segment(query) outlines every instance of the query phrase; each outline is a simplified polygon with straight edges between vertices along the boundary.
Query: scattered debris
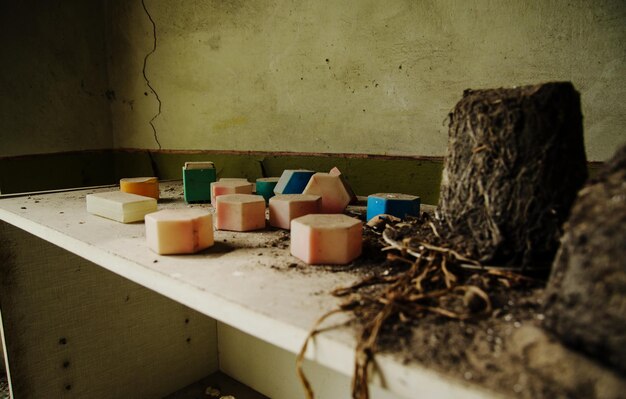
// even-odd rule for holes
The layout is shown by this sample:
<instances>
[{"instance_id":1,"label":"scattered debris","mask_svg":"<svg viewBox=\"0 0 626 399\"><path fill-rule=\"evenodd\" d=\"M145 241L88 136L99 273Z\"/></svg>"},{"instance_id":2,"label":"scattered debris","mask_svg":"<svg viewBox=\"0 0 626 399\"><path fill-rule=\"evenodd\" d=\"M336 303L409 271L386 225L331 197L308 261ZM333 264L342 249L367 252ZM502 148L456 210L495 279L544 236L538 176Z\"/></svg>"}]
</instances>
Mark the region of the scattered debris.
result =
<instances>
[{"instance_id":1,"label":"scattered debris","mask_svg":"<svg viewBox=\"0 0 626 399\"><path fill-rule=\"evenodd\" d=\"M214 387L208 386L205 391L205 395L206 395L212 398L221 398L221 391L218 389Z\"/></svg>"},{"instance_id":2,"label":"scattered debris","mask_svg":"<svg viewBox=\"0 0 626 399\"><path fill-rule=\"evenodd\" d=\"M388 223L397 223L401 221L401 219L396 217L392 215L384 214L379 215L375 216L368 221L367 225L377 231L381 231L385 228Z\"/></svg>"}]
</instances>

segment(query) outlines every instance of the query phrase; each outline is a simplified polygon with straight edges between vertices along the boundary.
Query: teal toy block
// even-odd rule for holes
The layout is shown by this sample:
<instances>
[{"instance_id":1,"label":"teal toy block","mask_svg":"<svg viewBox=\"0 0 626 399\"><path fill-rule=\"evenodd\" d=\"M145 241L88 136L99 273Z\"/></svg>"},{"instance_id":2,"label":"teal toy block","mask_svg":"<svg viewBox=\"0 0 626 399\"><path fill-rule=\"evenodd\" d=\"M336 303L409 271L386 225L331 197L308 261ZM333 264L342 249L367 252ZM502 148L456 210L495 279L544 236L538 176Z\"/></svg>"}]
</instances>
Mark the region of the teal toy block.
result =
<instances>
[{"instance_id":1,"label":"teal toy block","mask_svg":"<svg viewBox=\"0 0 626 399\"><path fill-rule=\"evenodd\" d=\"M186 203L203 203L210 202L211 198L211 194L210 187L211 183L216 181L216 171L213 162L186 162L184 167L182 168L184 191L184 198Z\"/></svg>"},{"instance_id":2,"label":"teal toy block","mask_svg":"<svg viewBox=\"0 0 626 399\"><path fill-rule=\"evenodd\" d=\"M301 169L299 170L284 170L274 190L275 195L286 194L301 194L311 178L315 173L314 171Z\"/></svg>"},{"instance_id":3,"label":"teal toy block","mask_svg":"<svg viewBox=\"0 0 626 399\"><path fill-rule=\"evenodd\" d=\"M279 177L268 177L266 178L260 178L256 180L256 191L257 195L262 195L267 203L271 197L275 196L274 190L279 180Z\"/></svg>"},{"instance_id":4,"label":"teal toy block","mask_svg":"<svg viewBox=\"0 0 626 399\"><path fill-rule=\"evenodd\" d=\"M367 205L367 221L380 214L388 214L403 219L408 215L415 216L419 215L421 202L420 197L406 194L392 193L376 193L368 196Z\"/></svg>"}]
</instances>

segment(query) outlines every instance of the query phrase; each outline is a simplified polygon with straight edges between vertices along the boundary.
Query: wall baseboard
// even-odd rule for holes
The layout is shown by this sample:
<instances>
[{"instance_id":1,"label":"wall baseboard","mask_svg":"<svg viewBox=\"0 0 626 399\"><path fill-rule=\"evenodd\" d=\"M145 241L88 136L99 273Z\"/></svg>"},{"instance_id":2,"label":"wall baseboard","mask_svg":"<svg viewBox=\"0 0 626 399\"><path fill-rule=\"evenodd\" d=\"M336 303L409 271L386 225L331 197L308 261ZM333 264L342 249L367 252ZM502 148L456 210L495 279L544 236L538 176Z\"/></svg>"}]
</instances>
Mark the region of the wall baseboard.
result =
<instances>
[{"instance_id":1,"label":"wall baseboard","mask_svg":"<svg viewBox=\"0 0 626 399\"><path fill-rule=\"evenodd\" d=\"M5 194L117 183L121 177L148 176L157 176L161 179L181 179L181 169L185 161L209 160L215 163L219 177L247 177L251 182L260 177L280 176L283 170L300 168L318 171L328 171L333 167L337 166L348 179L357 194L366 195L378 192L397 192L419 195L425 204L436 204L438 200L443 161L443 157L419 157L367 154L350 154L270 152L199 150L160 150L119 149L115 150L97 150L28 155L0 158L0 193ZM589 162L589 168L592 175L602 162Z\"/></svg>"}]
</instances>

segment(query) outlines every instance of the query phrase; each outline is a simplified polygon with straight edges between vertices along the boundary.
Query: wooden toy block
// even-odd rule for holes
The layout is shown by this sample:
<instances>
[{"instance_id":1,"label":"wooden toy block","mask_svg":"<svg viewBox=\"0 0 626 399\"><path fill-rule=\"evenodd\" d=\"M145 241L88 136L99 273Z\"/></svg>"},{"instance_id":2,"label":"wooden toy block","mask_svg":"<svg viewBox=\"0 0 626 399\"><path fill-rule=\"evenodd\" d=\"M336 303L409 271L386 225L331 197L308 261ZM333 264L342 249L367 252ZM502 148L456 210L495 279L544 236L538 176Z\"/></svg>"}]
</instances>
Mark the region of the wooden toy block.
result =
<instances>
[{"instance_id":1,"label":"wooden toy block","mask_svg":"<svg viewBox=\"0 0 626 399\"><path fill-rule=\"evenodd\" d=\"M204 161L206 162L186 162L183 168L184 199L188 203L197 203L210 202L211 199L210 184L216 181L216 171L213 162Z\"/></svg>"},{"instance_id":2,"label":"wooden toy block","mask_svg":"<svg viewBox=\"0 0 626 399\"><path fill-rule=\"evenodd\" d=\"M157 177L136 177L134 178L122 178L120 181L120 189L122 192L134 194L153 198L159 200L159 183Z\"/></svg>"},{"instance_id":3,"label":"wooden toy block","mask_svg":"<svg viewBox=\"0 0 626 399\"><path fill-rule=\"evenodd\" d=\"M145 216L146 234L147 243L149 248L156 253L164 255L169 254L183 254L194 253L214 245L212 216L208 211L200 209L168 209L152 213Z\"/></svg>"},{"instance_id":4,"label":"wooden toy block","mask_svg":"<svg viewBox=\"0 0 626 399\"><path fill-rule=\"evenodd\" d=\"M392 193L376 193L368 196L367 205L367 219L368 221L377 215L384 214L392 215L399 218L404 219L407 215L418 216L420 211L420 197L406 194Z\"/></svg>"},{"instance_id":5,"label":"wooden toy block","mask_svg":"<svg viewBox=\"0 0 626 399\"><path fill-rule=\"evenodd\" d=\"M292 220L291 226L291 254L309 264L348 264L361 255L362 247L362 224L360 220L341 214L311 214Z\"/></svg>"},{"instance_id":6,"label":"wooden toy block","mask_svg":"<svg viewBox=\"0 0 626 399\"><path fill-rule=\"evenodd\" d=\"M263 196L267 203L269 199L275 195L274 190L278 182L279 178L277 177L269 177L265 178L260 178L256 180L256 193Z\"/></svg>"},{"instance_id":7,"label":"wooden toy block","mask_svg":"<svg viewBox=\"0 0 626 399\"><path fill-rule=\"evenodd\" d=\"M216 197L221 195L232 194L252 194L253 190L253 184L246 181L236 180L227 180L211 183L210 187L211 197L211 203L215 205Z\"/></svg>"},{"instance_id":8,"label":"wooden toy block","mask_svg":"<svg viewBox=\"0 0 626 399\"><path fill-rule=\"evenodd\" d=\"M347 190L342 181L340 176L327 173L315 173L310 179L307 185L303 191L303 194L309 194L322 196L321 213L342 213L350 202L351 198L350 194Z\"/></svg>"},{"instance_id":9,"label":"wooden toy block","mask_svg":"<svg viewBox=\"0 0 626 399\"><path fill-rule=\"evenodd\" d=\"M284 170L274 190L276 195L283 194L302 194L303 191L310 179L315 173L314 171L306 170Z\"/></svg>"},{"instance_id":10,"label":"wooden toy block","mask_svg":"<svg viewBox=\"0 0 626 399\"><path fill-rule=\"evenodd\" d=\"M265 201L263 197L259 195L245 194L227 194L216 197L216 209L217 221L216 225L217 229L222 230L240 231L240 232L256 230L265 228L266 223L265 214Z\"/></svg>"},{"instance_id":11,"label":"wooden toy block","mask_svg":"<svg viewBox=\"0 0 626 399\"><path fill-rule=\"evenodd\" d=\"M269 222L271 226L289 230L291 221L296 218L310 214L320 213L321 197L317 195L293 194L278 195L269 199Z\"/></svg>"},{"instance_id":12,"label":"wooden toy block","mask_svg":"<svg viewBox=\"0 0 626 399\"><path fill-rule=\"evenodd\" d=\"M333 167L330 171L329 174L331 175L340 176L341 180L351 197L350 204L356 204L358 201L357 195L356 195L351 186L346 178L337 167Z\"/></svg>"},{"instance_id":13,"label":"wooden toy block","mask_svg":"<svg viewBox=\"0 0 626 399\"><path fill-rule=\"evenodd\" d=\"M86 201L87 211L92 214L124 223L130 223L144 220L145 214L157 211L157 201L153 198L117 191L91 194L86 195Z\"/></svg>"}]
</instances>

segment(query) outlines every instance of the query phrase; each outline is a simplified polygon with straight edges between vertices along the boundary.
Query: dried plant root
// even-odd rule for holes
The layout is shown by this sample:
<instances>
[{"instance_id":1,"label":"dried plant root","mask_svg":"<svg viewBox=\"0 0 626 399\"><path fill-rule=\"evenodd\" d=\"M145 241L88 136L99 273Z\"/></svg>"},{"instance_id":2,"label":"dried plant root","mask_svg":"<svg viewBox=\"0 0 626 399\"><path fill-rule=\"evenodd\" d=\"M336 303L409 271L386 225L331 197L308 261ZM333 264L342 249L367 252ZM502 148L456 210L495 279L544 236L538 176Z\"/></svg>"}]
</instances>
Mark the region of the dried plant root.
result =
<instances>
[{"instance_id":1,"label":"dried plant root","mask_svg":"<svg viewBox=\"0 0 626 399\"><path fill-rule=\"evenodd\" d=\"M528 283L532 280L520 274L498 268L483 267L479 262L456 250L444 238L445 227L425 216L413 224L407 223L389 224L380 237L382 250L387 252L387 259L395 268L392 274L367 276L349 286L336 288L331 294L346 299L338 308L322 316L314 325L298 356L297 369L308 399L314 398L313 391L302 370L302 364L308 343L314 336L322 331L318 326L331 315L340 312L351 312L355 320L360 323L361 329L357 339L352 390L352 399L369 399L369 375L375 370L375 355L378 351L379 338L396 323L414 324L428 315L450 320L464 321L490 316L494 310L494 302L490 296L490 287Z\"/></svg>"}]
</instances>

